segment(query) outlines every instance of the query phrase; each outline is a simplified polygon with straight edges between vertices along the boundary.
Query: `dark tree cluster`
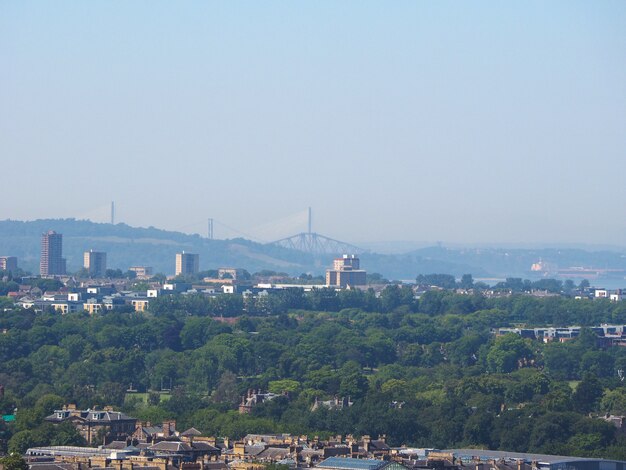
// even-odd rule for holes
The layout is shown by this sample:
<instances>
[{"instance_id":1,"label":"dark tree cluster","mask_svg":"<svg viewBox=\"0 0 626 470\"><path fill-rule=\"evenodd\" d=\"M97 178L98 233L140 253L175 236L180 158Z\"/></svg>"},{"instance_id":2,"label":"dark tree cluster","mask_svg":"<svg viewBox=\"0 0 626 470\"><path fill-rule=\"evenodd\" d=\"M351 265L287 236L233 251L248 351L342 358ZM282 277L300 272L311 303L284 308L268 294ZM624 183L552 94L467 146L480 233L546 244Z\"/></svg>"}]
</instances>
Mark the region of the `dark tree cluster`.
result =
<instances>
[{"instance_id":1,"label":"dark tree cluster","mask_svg":"<svg viewBox=\"0 0 626 470\"><path fill-rule=\"evenodd\" d=\"M140 419L153 422L175 417L181 428L194 426L207 435L240 437L248 433L283 432L329 435L340 433L387 435L390 443L432 447L472 446L517 451L626 458L624 438L599 415L626 413L626 388L620 378L626 368L626 351L621 348L602 348L593 331L583 329L578 338L565 343L543 343L511 334L494 338L490 328L523 323L530 325L584 325L626 321L626 309L621 303L514 295L495 299L441 290L428 291L417 300L410 288L388 285L378 297L373 291L289 290L255 299L224 295L209 300L201 296L175 296L159 298L147 313L43 314L7 308L0 316L0 382L6 388L0 403L1 414L13 414L17 408L15 423L0 423L0 450L22 451L31 445L78 444L81 438L68 427L53 429L42 418L67 402L82 408L112 405ZM250 414L238 414L236 406L250 388L272 391L280 396L255 407ZM340 410L312 404L339 397L349 399L353 405Z\"/></svg>"}]
</instances>

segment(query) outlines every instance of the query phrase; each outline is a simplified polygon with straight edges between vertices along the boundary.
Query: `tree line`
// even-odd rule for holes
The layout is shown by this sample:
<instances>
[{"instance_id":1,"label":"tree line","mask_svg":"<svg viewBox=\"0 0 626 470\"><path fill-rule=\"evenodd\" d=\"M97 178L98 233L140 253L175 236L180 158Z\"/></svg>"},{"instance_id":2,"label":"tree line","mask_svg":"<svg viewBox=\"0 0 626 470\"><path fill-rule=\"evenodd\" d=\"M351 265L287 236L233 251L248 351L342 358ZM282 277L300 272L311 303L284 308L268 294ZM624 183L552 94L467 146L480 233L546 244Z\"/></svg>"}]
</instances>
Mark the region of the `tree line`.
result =
<instances>
[{"instance_id":1,"label":"tree line","mask_svg":"<svg viewBox=\"0 0 626 470\"><path fill-rule=\"evenodd\" d=\"M193 295L158 298L147 313L108 312L91 316L81 313L62 315L7 309L0 316L0 382L6 389L0 404L1 414L16 414L15 423L0 423L0 448L21 451L32 445L66 444L81 442L70 428L54 431L42 418L67 402L83 408L112 405L140 419L155 422L174 417L182 430L193 425L207 435L238 437L254 432L287 432L322 436L340 433L387 435L389 443L432 447L481 446L502 450L626 458L624 439L612 424L594 416L626 413L626 391L619 372L626 370L626 351L619 347L603 349L592 331L583 329L579 337L569 342L544 344L515 335L493 336L490 328L524 323L530 325L589 325L626 320L626 309L621 303L572 299L561 297L538 298L522 295L491 299L477 293L470 295L444 291L428 291L417 300L408 287L388 286L378 297L372 291L290 290L253 299L236 296L221 296L211 299ZM281 395L254 408L250 415L238 414L236 407L248 389L270 390ZM311 407L316 400L328 400L334 397L349 397L354 405L341 410Z\"/></svg>"}]
</instances>

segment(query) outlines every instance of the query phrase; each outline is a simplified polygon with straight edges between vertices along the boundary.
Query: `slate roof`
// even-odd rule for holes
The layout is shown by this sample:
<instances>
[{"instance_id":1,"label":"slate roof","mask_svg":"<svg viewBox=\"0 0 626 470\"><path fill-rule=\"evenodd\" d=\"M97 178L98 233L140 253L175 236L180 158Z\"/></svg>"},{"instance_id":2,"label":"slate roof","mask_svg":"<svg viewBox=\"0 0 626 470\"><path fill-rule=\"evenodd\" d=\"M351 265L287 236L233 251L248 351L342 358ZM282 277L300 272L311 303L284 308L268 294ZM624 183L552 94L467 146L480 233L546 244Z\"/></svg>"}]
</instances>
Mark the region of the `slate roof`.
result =
<instances>
[{"instance_id":1,"label":"slate roof","mask_svg":"<svg viewBox=\"0 0 626 470\"><path fill-rule=\"evenodd\" d=\"M257 457L262 458L274 460L286 458L290 453L288 448L268 447L258 454L257 453Z\"/></svg>"},{"instance_id":2,"label":"slate roof","mask_svg":"<svg viewBox=\"0 0 626 470\"><path fill-rule=\"evenodd\" d=\"M205 470L224 470L228 468L228 465L224 462L207 462L209 463L204 463L204 466Z\"/></svg>"},{"instance_id":3,"label":"slate roof","mask_svg":"<svg viewBox=\"0 0 626 470\"><path fill-rule=\"evenodd\" d=\"M245 455L254 456L256 456L265 450L265 445L246 445L245 448Z\"/></svg>"},{"instance_id":4,"label":"slate roof","mask_svg":"<svg viewBox=\"0 0 626 470\"><path fill-rule=\"evenodd\" d=\"M187 437L188 436L201 436L202 433L195 428L193 427L181 433L181 436Z\"/></svg>"},{"instance_id":5,"label":"slate roof","mask_svg":"<svg viewBox=\"0 0 626 470\"><path fill-rule=\"evenodd\" d=\"M191 452L194 450L186 443L175 441L161 441L149 447L148 449L153 451L176 452Z\"/></svg>"},{"instance_id":6,"label":"slate roof","mask_svg":"<svg viewBox=\"0 0 626 470\"><path fill-rule=\"evenodd\" d=\"M371 441L370 442L370 450L386 451L390 450L390 448L386 443L385 441L381 440L373 440Z\"/></svg>"},{"instance_id":7,"label":"slate roof","mask_svg":"<svg viewBox=\"0 0 626 470\"><path fill-rule=\"evenodd\" d=\"M147 436L152 436L156 434L164 432L162 426L141 426L140 429L141 433L145 434Z\"/></svg>"},{"instance_id":8,"label":"slate roof","mask_svg":"<svg viewBox=\"0 0 626 470\"><path fill-rule=\"evenodd\" d=\"M323 456L323 450L319 449L320 450L316 449L304 448L300 453L301 457L314 456Z\"/></svg>"},{"instance_id":9,"label":"slate roof","mask_svg":"<svg viewBox=\"0 0 626 470\"><path fill-rule=\"evenodd\" d=\"M135 422L137 418L133 418L121 412L100 410L55 410L55 412L45 418L46 421L55 422L62 422L67 420L76 419L93 423L107 423L123 421L131 421Z\"/></svg>"},{"instance_id":10,"label":"slate roof","mask_svg":"<svg viewBox=\"0 0 626 470\"><path fill-rule=\"evenodd\" d=\"M216 447L209 444L210 443L199 441L201 442L196 442L194 441L191 445L193 449L198 451L215 452L220 452L220 449Z\"/></svg>"},{"instance_id":11,"label":"slate roof","mask_svg":"<svg viewBox=\"0 0 626 470\"><path fill-rule=\"evenodd\" d=\"M77 465L70 463L62 463L46 462L44 463L33 463L29 464L29 468L33 470L77 470Z\"/></svg>"},{"instance_id":12,"label":"slate roof","mask_svg":"<svg viewBox=\"0 0 626 470\"><path fill-rule=\"evenodd\" d=\"M126 441L112 441L112 442L102 447L106 449L120 450L124 449L128 446L127 445Z\"/></svg>"}]
</instances>

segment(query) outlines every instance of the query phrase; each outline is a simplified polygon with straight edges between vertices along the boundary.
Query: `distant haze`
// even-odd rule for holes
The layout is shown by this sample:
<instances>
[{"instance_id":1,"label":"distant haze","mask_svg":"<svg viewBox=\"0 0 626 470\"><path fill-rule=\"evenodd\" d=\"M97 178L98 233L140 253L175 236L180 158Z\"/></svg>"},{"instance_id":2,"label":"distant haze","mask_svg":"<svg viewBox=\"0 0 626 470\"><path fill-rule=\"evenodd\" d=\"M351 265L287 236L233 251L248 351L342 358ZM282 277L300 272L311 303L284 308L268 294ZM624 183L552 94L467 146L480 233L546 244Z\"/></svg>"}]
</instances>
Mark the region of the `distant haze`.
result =
<instances>
[{"instance_id":1,"label":"distant haze","mask_svg":"<svg viewBox=\"0 0 626 470\"><path fill-rule=\"evenodd\" d=\"M108 222L110 201L116 200L117 221L205 235L208 217L214 218L216 238L244 235L267 242L306 229L306 207L313 206L313 230L353 244L396 240L453 243L580 243L626 246L626 11L625 1L481 2L357 2L72 1L0 3L0 147L3 176L0 219L74 218Z\"/></svg>"}]
</instances>

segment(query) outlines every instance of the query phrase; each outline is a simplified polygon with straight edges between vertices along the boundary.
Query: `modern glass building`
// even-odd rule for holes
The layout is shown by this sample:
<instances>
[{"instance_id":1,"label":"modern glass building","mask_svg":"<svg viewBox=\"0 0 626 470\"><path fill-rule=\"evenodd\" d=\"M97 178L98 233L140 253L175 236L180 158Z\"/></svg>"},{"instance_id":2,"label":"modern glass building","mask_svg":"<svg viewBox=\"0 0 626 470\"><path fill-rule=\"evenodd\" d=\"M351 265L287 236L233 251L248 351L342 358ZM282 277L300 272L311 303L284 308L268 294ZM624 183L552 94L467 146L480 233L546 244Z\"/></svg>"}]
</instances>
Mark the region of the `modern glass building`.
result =
<instances>
[{"instance_id":1,"label":"modern glass building","mask_svg":"<svg viewBox=\"0 0 626 470\"><path fill-rule=\"evenodd\" d=\"M408 468L395 461L371 459L362 459L338 457L331 457L316 465L316 468L335 470L405 470Z\"/></svg>"}]
</instances>

